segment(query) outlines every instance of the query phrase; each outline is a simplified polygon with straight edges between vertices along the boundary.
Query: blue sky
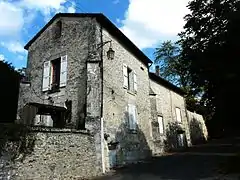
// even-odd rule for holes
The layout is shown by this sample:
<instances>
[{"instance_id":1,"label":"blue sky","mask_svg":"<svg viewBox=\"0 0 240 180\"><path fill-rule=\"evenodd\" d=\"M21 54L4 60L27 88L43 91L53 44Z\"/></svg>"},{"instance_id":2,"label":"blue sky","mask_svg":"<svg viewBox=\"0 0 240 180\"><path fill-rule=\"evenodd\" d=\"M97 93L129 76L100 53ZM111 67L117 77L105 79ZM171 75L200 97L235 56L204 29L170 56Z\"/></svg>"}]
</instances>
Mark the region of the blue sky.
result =
<instances>
[{"instance_id":1,"label":"blue sky","mask_svg":"<svg viewBox=\"0 0 240 180\"><path fill-rule=\"evenodd\" d=\"M0 10L1 14L0 19L0 60L4 59L7 61L12 63L16 68L20 68L26 66L27 54L23 47L56 13L61 12L78 13L85 12L100 12L104 14L131 40L152 60L154 60L153 51L162 42L166 40L177 40L177 33L181 31L184 24L183 17L188 13L188 9L186 7L188 0L0 0Z\"/></svg>"}]
</instances>

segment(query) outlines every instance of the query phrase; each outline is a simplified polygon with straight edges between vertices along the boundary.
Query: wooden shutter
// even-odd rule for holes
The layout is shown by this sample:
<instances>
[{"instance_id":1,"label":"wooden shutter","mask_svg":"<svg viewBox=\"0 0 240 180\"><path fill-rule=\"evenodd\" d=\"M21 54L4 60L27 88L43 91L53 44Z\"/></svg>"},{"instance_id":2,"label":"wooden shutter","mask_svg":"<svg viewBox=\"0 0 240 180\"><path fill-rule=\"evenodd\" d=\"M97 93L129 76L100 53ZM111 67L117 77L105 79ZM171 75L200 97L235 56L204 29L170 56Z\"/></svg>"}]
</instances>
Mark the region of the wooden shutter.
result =
<instances>
[{"instance_id":1,"label":"wooden shutter","mask_svg":"<svg viewBox=\"0 0 240 180\"><path fill-rule=\"evenodd\" d=\"M128 74L127 65L125 64L123 64L123 86L124 88L128 88Z\"/></svg>"},{"instance_id":2,"label":"wooden shutter","mask_svg":"<svg viewBox=\"0 0 240 180\"><path fill-rule=\"evenodd\" d=\"M43 78L42 87L42 91L46 91L50 89L50 61L46 61L45 63L44 61L43 74Z\"/></svg>"},{"instance_id":3,"label":"wooden shutter","mask_svg":"<svg viewBox=\"0 0 240 180\"><path fill-rule=\"evenodd\" d=\"M159 129L159 133L161 134L165 133L164 132L163 119L163 118L164 117L160 116L158 118Z\"/></svg>"},{"instance_id":4,"label":"wooden shutter","mask_svg":"<svg viewBox=\"0 0 240 180\"><path fill-rule=\"evenodd\" d=\"M137 76L135 70L133 75L134 85L134 91L137 92Z\"/></svg>"},{"instance_id":5,"label":"wooden shutter","mask_svg":"<svg viewBox=\"0 0 240 180\"><path fill-rule=\"evenodd\" d=\"M67 82L67 55L63 56L61 58L61 65L60 80L60 87L62 87L66 86Z\"/></svg>"},{"instance_id":6,"label":"wooden shutter","mask_svg":"<svg viewBox=\"0 0 240 180\"><path fill-rule=\"evenodd\" d=\"M133 108L132 110L132 105L129 104L128 107L128 117L129 125L129 129L132 130L134 126L133 123L133 110L132 112Z\"/></svg>"},{"instance_id":7,"label":"wooden shutter","mask_svg":"<svg viewBox=\"0 0 240 180\"><path fill-rule=\"evenodd\" d=\"M129 118L129 129L134 130L136 130L137 123L136 112L136 107L133 105L129 104L128 106Z\"/></svg>"},{"instance_id":8,"label":"wooden shutter","mask_svg":"<svg viewBox=\"0 0 240 180\"><path fill-rule=\"evenodd\" d=\"M138 129L137 128L138 121L137 120L137 110L135 105L133 105L133 111L134 117L133 115L134 119L133 118L134 122L134 130Z\"/></svg>"},{"instance_id":9,"label":"wooden shutter","mask_svg":"<svg viewBox=\"0 0 240 180\"><path fill-rule=\"evenodd\" d=\"M177 138L178 136L178 143L179 147L183 147L184 145L184 134L178 134Z\"/></svg>"},{"instance_id":10,"label":"wooden shutter","mask_svg":"<svg viewBox=\"0 0 240 180\"><path fill-rule=\"evenodd\" d=\"M177 122L182 122L181 113L181 112L180 108L176 108L176 118Z\"/></svg>"}]
</instances>

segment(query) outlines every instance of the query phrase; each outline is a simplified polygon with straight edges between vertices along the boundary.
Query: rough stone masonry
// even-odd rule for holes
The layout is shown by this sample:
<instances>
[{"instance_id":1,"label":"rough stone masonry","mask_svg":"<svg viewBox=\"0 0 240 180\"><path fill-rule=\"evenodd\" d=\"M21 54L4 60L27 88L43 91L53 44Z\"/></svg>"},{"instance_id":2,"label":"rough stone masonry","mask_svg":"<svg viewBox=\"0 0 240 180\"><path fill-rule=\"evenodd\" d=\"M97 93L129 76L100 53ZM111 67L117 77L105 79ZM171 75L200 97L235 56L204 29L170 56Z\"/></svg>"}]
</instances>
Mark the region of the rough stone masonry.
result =
<instances>
[{"instance_id":1,"label":"rough stone masonry","mask_svg":"<svg viewBox=\"0 0 240 180\"><path fill-rule=\"evenodd\" d=\"M47 124L48 128L39 127L38 131L33 131L35 142L32 153L28 154L21 163L15 163L17 169L15 174L19 178L48 178L67 179L98 175L114 167L136 162L149 157L154 154L160 154L165 151L165 147L168 140L168 135L171 131L170 127L171 123L176 123L181 130L180 135L174 134L178 148L191 145L191 140L189 119L185 105L184 93L176 87L158 76L149 73L149 66L152 62L114 25L103 14L63 14L59 13L24 47L28 50L28 60L26 73L28 81L21 85L20 89L18 115L18 122L23 123L26 116L31 117L28 125L35 126L36 116L39 117L38 121L43 124L48 120L52 120L57 116L57 112L67 110L66 102L72 102L70 117L64 124L64 130L54 127L55 123ZM34 107L26 113L27 103L37 103L38 107ZM57 71L53 61L61 59L60 71ZM55 82L51 83L60 75L60 85L55 89ZM109 48L115 51L113 59L108 57Z\"/></svg>"}]
</instances>

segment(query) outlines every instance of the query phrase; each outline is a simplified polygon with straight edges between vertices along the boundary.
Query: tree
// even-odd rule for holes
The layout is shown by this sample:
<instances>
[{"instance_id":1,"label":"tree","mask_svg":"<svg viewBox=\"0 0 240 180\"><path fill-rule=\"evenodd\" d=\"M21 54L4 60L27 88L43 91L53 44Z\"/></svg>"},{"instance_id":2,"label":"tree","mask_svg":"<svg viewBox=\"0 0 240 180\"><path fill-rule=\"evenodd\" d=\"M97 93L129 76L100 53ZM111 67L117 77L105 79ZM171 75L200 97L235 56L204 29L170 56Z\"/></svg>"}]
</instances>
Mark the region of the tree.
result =
<instances>
[{"instance_id":1,"label":"tree","mask_svg":"<svg viewBox=\"0 0 240 180\"><path fill-rule=\"evenodd\" d=\"M166 41L162 43L159 48L156 48L155 53L155 63L161 65L160 68L160 73L161 77L162 77L176 85L182 86L181 80L183 77L182 72L179 71L180 66L179 65L180 50L179 46L171 41Z\"/></svg>"},{"instance_id":2,"label":"tree","mask_svg":"<svg viewBox=\"0 0 240 180\"><path fill-rule=\"evenodd\" d=\"M186 23L184 27L184 31L179 34L181 39L179 43L181 46L182 50L181 54L182 66L187 66L189 70L191 85L196 91L203 92L201 103L208 106L210 117L214 123L214 128L218 127L218 133L223 133L227 134L238 131L238 125L235 116L237 112L237 107L235 106L236 96L238 89L234 86L239 76L238 63L240 57L239 50L239 43L240 38L239 34L240 30L240 2L237 0L221 0L217 1L211 0L194 0L189 3L188 8L190 9L191 13L185 16Z\"/></svg>"},{"instance_id":3,"label":"tree","mask_svg":"<svg viewBox=\"0 0 240 180\"><path fill-rule=\"evenodd\" d=\"M203 114L203 107L200 106L199 102L199 98L197 98L199 95L199 91L195 92L195 88L191 86L191 80L188 65L182 63L181 54L182 51L180 46L178 43L170 41L164 41L155 51L155 62L156 64L160 64L160 73L161 77L162 77L174 84L178 86L186 92L186 100L187 108L191 111L195 111L199 113Z\"/></svg>"},{"instance_id":4,"label":"tree","mask_svg":"<svg viewBox=\"0 0 240 180\"><path fill-rule=\"evenodd\" d=\"M0 105L0 123L5 123L14 122L14 121L16 117L18 101L18 97L19 83L20 78L19 74L12 65L4 61L0 61L0 82L1 86L0 91L0 98L2 103Z\"/></svg>"}]
</instances>

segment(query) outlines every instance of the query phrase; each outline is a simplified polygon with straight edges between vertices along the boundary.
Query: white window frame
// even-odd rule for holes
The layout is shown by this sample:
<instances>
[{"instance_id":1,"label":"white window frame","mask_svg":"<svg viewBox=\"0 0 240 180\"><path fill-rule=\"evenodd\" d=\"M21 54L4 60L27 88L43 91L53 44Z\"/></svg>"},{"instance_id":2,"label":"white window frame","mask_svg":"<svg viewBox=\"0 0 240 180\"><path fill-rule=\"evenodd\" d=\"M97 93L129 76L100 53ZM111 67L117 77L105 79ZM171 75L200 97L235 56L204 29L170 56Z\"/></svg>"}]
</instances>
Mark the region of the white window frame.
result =
<instances>
[{"instance_id":1,"label":"white window frame","mask_svg":"<svg viewBox=\"0 0 240 180\"><path fill-rule=\"evenodd\" d=\"M132 104L128 104L128 115L129 129L132 130L136 131L137 129L138 122L137 119L137 111L136 106Z\"/></svg>"},{"instance_id":2,"label":"white window frame","mask_svg":"<svg viewBox=\"0 0 240 180\"><path fill-rule=\"evenodd\" d=\"M54 60L48 60L50 61L45 61L43 65L43 73L42 86L42 90L43 92L48 91L52 89L52 75L53 71L52 62ZM60 57L60 75L59 88L64 87L67 85L67 72L68 68L67 63L68 62L67 55L65 55Z\"/></svg>"},{"instance_id":3,"label":"white window frame","mask_svg":"<svg viewBox=\"0 0 240 180\"><path fill-rule=\"evenodd\" d=\"M125 64L123 64L123 88L127 89L128 90L134 92L132 93L137 93L137 76L136 71L135 71L129 67ZM131 81L131 84L128 83ZM129 71L131 72L129 75ZM129 76L131 73L131 77Z\"/></svg>"},{"instance_id":4,"label":"white window frame","mask_svg":"<svg viewBox=\"0 0 240 180\"><path fill-rule=\"evenodd\" d=\"M127 88L129 88L128 85L128 68L126 64L123 64L123 88L129 89Z\"/></svg>"},{"instance_id":5,"label":"white window frame","mask_svg":"<svg viewBox=\"0 0 240 180\"><path fill-rule=\"evenodd\" d=\"M136 71L133 71L133 89L136 94L137 91L137 76Z\"/></svg>"},{"instance_id":6,"label":"white window frame","mask_svg":"<svg viewBox=\"0 0 240 180\"><path fill-rule=\"evenodd\" d=\"M42 91L44 92L50 90L50 86L51 70L51 61L45 61L43 65L43 72L42 87Z\"/></svg>"},{"instance_id":7,"label":"white window frame","mask_svg":"<svg viewBox=\"0 0 240 180\"><path fill-rule=\"evenodd\" d=\"M67 72L68 68L67 65L68 60L67 59L67 55L63 55L65 56L61 56L60 69L60 78L59 87L65 87L67 83Z\"/></svg>"},{"instance_id":8,"label":"white window frame","mask_svg":"<svg viewBox=\"0 0 240 180\"><path fill-rule=\"evenodd\" d=\"M159 132L161 135L164 134L164 127L163 116L158 116L157 119L158 117L157 121L158 119Z\"/></svg>"},{"instance_id":9,"label":"white window frame","mask_svg":"<svg viewBox=\"0 0 240 180\"><path fill-rule=\"evenodd\" d=\"M178 123L182 123L182 118L181 109L178 107L175 108L176 120Z\"/></svg>"}]
</instances>

